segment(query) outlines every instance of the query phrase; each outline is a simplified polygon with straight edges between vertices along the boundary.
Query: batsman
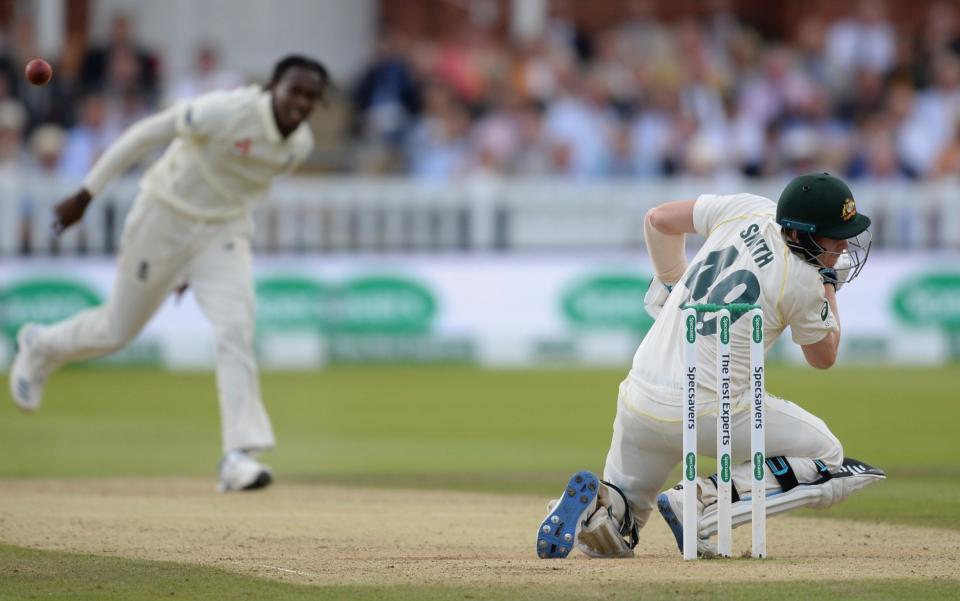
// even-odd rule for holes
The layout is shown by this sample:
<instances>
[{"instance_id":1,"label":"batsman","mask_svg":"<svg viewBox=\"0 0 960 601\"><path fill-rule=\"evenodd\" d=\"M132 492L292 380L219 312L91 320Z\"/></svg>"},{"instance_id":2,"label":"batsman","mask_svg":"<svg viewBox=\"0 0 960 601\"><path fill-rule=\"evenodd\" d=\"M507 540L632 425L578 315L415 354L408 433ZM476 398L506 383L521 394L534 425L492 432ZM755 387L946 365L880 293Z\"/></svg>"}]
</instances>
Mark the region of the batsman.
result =
<instances>
[{"instance_id":1,"label":"batsman","mask_svg":"<svg viewBox=\"0 0 960 601\"><path fill-rule=\"evenodd\" d=\"M709 556L715 553L717 477L697 478L697 507L683 507L682 485L660 492L669 474L681 462L684 371L682 305L744 303L763 307L763 337L767 353L786 327L811 367L826 370L835 364L842 333L836 292L857 276L866 263L871 243L869 218L859 212L849 187L839 179L824 173L799 176L788 183L777 202L754 194L704 195L694 200L668 202L649 210L644 219L645 239L655 272L644 302L655 322L636 352L630 372L620 386L616 416L602 479L585 470L574 474L538 529L537 552L541 558L566 557L575 546L590 557L630 557L655 505L670 528L683 552L683 512L698 512L698 554ZM800 507L824 508L840 502L862 487L885 478L884 471L845 456L841 443L822 420L796 404L766 392L764 403L767 459L765 463L766 507L770 516ZM732 518L734 528L751 521L750 407L750 321L747 313L733 313L730 331L731 430L733 443ZM700 312L696 325L698 382L696 416L699 449L710 455L716 448L717 392L717 314ZM705 240L689 265L685 249L685 237L697 233Z\"/></svg>"}]
</instances>

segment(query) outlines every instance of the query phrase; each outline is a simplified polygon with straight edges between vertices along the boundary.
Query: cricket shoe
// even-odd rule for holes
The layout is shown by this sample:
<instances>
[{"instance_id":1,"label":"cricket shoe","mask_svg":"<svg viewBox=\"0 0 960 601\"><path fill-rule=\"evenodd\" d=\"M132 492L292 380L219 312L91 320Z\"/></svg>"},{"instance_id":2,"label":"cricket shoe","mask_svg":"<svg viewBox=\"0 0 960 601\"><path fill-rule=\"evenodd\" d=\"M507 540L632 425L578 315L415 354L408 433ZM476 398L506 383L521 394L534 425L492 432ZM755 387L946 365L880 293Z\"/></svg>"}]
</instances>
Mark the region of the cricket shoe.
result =
<instances>
[{"instance_id":1,"label":"cricket shoe","mask_svg":"<svg viewBox=\"0 0 960 601\"><path fill-rule=\"evenodd\" d=\"M245 450L233 450L224 455L219 466L219 492L227 492L259 489L268 486L272 481L272 472L269 467L257 461Z\"/></svg>"},{"instance_id":2,"label":"cricket shoe","mask_svg":"<svg viewBox=\"0 0 960 601\"><path fill-rule=\"evenodd\" d=\"M571 477L561 498L547 506L550 511L540 526L537 536L537 553L540 558L564 558L572 551L579 530L583 521L592 514L595 509L600 482L596 476L588 471L579 471Z\"/></svg>"},{"instance_id":3,"label":"cricket shoe","mask_svg":"<svg viewBox=\"0 0 960 601\"><path fill-rule=\"evenodd\" d=\"M682 555L683 552L683 486L680 484L664 492L657 496L657 504L659 512L671 530L676 540L677 545ZM717 556L717 550L715 544L711 543L708 537L698 537L697 550L699 556L708 558Z\"/></svg>"},{"instance_id":4,"label":"cricket shoe","mask_svg":"<svg viewBox=\"0 0 960 601\"><path fill-rule=\"evenodd\" d=\"M40 326L33 323L26 323L20 329L17 336L17 352L11 367L9 375L9 383L12 397L17 407L26 412L32 412L37 410L41 404L43 391L47 379L54 369L36 348L35 341Z\"/></svg>"}]
</instances>

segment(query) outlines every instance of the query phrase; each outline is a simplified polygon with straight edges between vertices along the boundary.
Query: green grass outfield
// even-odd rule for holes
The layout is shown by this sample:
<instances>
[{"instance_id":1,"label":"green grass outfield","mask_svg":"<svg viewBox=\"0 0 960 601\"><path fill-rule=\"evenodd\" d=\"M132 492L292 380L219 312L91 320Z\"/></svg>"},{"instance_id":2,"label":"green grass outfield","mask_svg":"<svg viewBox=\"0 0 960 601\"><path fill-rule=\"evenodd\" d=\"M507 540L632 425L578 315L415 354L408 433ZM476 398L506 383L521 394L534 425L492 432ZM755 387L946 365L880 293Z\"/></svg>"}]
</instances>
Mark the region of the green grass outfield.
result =
<instances>
[{"instance_id":1,"label":"green grass outfield","mask_svg":"<svg viewBox=\"0 0 960 601\"><path fill-rule=\"evenodd\" d=\"M806 601L811 599L884 601L899 599L956 600L957 581L921 582L819 580L815 582L754 582L687 584L663 583L645 585L641 591L616 585L573 590L569 587L552 586L537 588L486 588L423 586L342 586L322 587L290 584L235 574L223 570L183 564L31 550L0 545L0 601L26 599L77 601L181 599L251 601L287 600L340 601L430 601L463 600L486 601L558 601L642 599L648 601L734 599L746 601Z\"/></svg>"},{"instance_id":2,"label":"green grass outfield","mask_svg":"<svg viewBox=\"0 0 960 601\"><path fill-rule=\"evenodd\" d=\"M625 370L484 371L465 368L339 368L316 373L264 374L263 387L280 445L268 458L281 479L300 481L527 493L553 495L571 471L582 468L601 470L609 438L618 384ZM36 416L20 416L7 399L0 406L0 478L37 477L201 475L214 480L219 451L219 423L213 375L79 368L57 374L48 387L49 403ZM940 369L840 369L774 368L769 369L768 389L822 417L842 441L848 454L888 470L889 480L858 493L854 499L816 516L907 524L960 530L960 464L955 446L955 424L960 422L960 404L956 401L960 367ZM464 598L566 598L563 591L424 590L413 587L344 591L288 585L201 567L0 548L0 599L27 598L30 592L49 598L147 599L174 593L180 598L384 598L407 599ZM957 589L932 583L817 583L808 589L796 584L777 588L779 598L810 598L814 593L832 598L946 598ZM771 598L769 585L737 586L737 599ZM684 590L684 597L668 586L644 598L708 598L708 591ZM70 579L89 570L98 573L113 589L89 590L96 579ZM589 591L578 591L570 597L591 598Z\"/></svg>"}]
</instances>

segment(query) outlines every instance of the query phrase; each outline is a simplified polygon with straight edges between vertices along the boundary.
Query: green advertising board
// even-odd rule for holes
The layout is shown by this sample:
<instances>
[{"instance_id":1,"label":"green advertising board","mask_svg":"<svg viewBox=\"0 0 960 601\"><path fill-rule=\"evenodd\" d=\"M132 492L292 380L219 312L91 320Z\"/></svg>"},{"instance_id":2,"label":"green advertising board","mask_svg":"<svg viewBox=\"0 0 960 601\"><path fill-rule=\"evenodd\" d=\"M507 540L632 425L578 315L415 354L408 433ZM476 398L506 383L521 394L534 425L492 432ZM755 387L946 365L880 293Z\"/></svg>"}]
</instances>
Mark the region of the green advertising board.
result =
<instances>
[{"instance_id":1,"label":"green advertising board","mask_svg":"<svg viewBox=\"0 0 960 601\"><path fill-rule=\"evenodd\" d=\"M903 282L897 288L893 297L893 305L896 315L904 322L910 325L941 327L947 329L960 329L960 272L934 272L920 275Z\"/></svg>"},{"instance_id":2,"label":"green advertising board","mask_svg":"<svg viewBox=\"0 0 960 601\"><path fill-rule=\"evenodd\" d=\"M462 338L439 338L431 331L438 312L438 303L435 293L424 284L410 277L367 275L336 284L298 275L284 275L259 279L256 286L257 300L257 328L260 336L316 334L327 339L329 360L335 362L391 362L400 361L423 362L446 361L462 362L470 360L474 353L472 341Z\"/></svg>"},{"instance_id":3,"label":"green advertising board","mask_svg":"<svg viewBox=\"0 0 960 601\"><path fill-rule=\"evenodd\" d=\"M270 331L299 331L315 329L337 334L402 334L425 333L429 331L437 311L437 302L433 293L424 285L409 278L378 276L371 276L353 279L339 286L327 285L313 278L294 276L261 278L256 285L258 329Z\"/></svg>"},{"instance_id":4,"label":"green advertising board","mask_svg":"<svg viewBox=\"0 0 960 601\"><path fill-rule=\"evenodd\" d=\"M950 355L953 360L960 360L960 272L939 271L920 274L901 283L894 292L892 301L894 313L905 324L918 327L936 327L944 330L948 336L950 347Z\"/></svg>"},{"instance_id":5,"label":"green advertising board","mask_svg":"<svg viewBox=\"0 0 960 601\"><path fill-rule=\"evenodd\" d=\"M424 285L412 279L390 276L371 276L351 280L328 296L325 316L328 329L335 333L366 334L422 334L429 331L437 311L437 302L433 293Z\"/></svg>"},{"instance_id":6,"label":"green advertising board","mask_svg":"<svg viewBox=\"0 0 960 601\"><path fill-rule=\"evenodd\" d=\"M561 310L567 322L580 329L624 330L644 334L652 325L654 320L645 311L643 300L650 280L649 276L627 273L609 273L587 277L577 282L566 291L561 302Z\"/></svg>"},{"instance_id":7,"label":"green advertising board","mask_svg":"<svg viewBox=\"0 0 960 601\"><path fill-rule=\"evenodd\" d=\"M0 328L3 334L12 340L21 326L26 322L51 323L68 318L85 309L101 304L102 300L99 294L87 285L71 279L47 276L35 278L27 278L16 281L0 290Z\"/></svg>"},{"instance_id":8,"label":"green advertising board","mask_svg":"<svg viewBox=\"0 0 960 601\"><path fill-rule=\"evenodd\" d=\"M257 312L256 317L258 330L273 331L289 331L320 330L324 325L323 307L328 291L321 283L312 278L297 276L277 276L260 279L256 284Z\"/></svg>"}]
</instances>

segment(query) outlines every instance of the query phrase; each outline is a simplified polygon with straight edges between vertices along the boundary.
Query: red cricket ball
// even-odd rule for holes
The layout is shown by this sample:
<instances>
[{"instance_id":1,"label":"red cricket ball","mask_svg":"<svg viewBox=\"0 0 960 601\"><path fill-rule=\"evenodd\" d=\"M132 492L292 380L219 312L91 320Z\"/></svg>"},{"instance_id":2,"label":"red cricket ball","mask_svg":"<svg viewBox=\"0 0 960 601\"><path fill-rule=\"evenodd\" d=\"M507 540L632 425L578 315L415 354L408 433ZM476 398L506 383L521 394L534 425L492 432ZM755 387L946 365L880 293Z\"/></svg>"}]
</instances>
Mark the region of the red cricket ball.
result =
<instances>
[{"instance_id":1,"label":"red cricket ball","mask_svg":"<svg viewBox=\"0 0 960 601\"><path fill-rule=\"evenodd\" d=\"M45 60L37 58L32 60L26 65L25 72L26 78L35 85L44 85L52 78L52 68Z\"/></svg>"}]
</instances>

